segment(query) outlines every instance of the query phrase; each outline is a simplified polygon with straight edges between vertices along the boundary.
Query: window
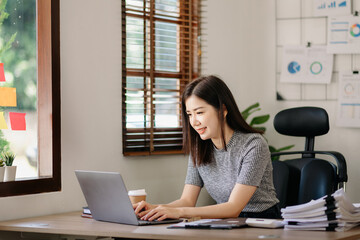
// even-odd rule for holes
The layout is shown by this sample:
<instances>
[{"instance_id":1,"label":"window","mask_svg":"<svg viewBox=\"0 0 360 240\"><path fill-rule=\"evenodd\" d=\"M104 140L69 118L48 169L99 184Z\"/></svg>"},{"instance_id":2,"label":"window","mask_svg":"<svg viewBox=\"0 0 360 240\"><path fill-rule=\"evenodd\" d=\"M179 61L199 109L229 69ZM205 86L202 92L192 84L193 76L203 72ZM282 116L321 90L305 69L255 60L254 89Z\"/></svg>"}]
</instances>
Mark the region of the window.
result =
<instances>
[{"instance_id":1,"label":"window","mask_svg":"<svg viewBox=\"0 0 360 240\"><path fill-rule=\"evenodd\" d=\"M31 0L23 1L2 1L1 11L1 15L6 17L2 18L1 31L1 40L2 50L0 54L0 61L3 65L1 70L5 75L0 83L0 96L10 90L15 90L12 95L2 100L7 100L10 104L0 101L0 111L2 123L0 126L2 146L0 146L0 152L5 152L9 151L15 154L16 157L14 163L17 167L17 179L22 178L37 177L37 125L37 78L36 74L37 70L36 57L36 0ZM14 116L18 116L17 122L13 120Z\"/></svg>"},{"instance_id":2,"label":"window","mask_svg":"<svg viewBox=\"0 0 360 240\"><path fill-rule=\"evenodd\" d=\"M29 88L26 84L16 86L17 94L24 93L31 97L35 96L36 100L32 100L24 101L23 104L30 103L29 106L21 105L19 100L18 105L14 110L27 111L27 110L35 112L34 116L36 136L34 146L36 169L36 173L30 177L28 176L17 177L16 181L0 183L0 197L55 191L61 190L60 121L60 51L59 42L60 38L59 19L59 0L19 0L17 1L8 1L9 6L15 4L19 5L9 10L9 18L4 21L11 21L15 28L6 28L6 34L17 32L16 38L7 52L16 51L12 48L22 47L23 42L29 41L35 45L34 52L15 57L15 62L26 60L34 65L35 69L27 72L28 79L23 80L28 82L35 74L35 79ZM22 27L16 28L17 19L23 18L27 18L22 20L26 24L33 24L34 32L35 38L27 37L28 35L22 34ZM26 6L27 10L32 9L30 16L28 12L25 13L21 8ZM31 23L30 19L32 19L31 14L36 15L36 23ZM19 78L15 69L13 82L16 82ZM0 61L4 61L4 66L9 62L9 58L5 58ZM19 144L16 139L9 143L14 145ZM26 118L27 127L31 126ZM27 86L23 91L22 86ZM19 66L23 68L25 64Z\"/></svg>"},{"instance_id":3,"label":"window","mask_svg":"<svg viewBox=\"0 0 360 240\"><path fill-rule=\"evenodd\" d=\"M123 133L123 155L142 155L159 154L182 153L182 147L181 94L186 84L200 74L200 33L199 0L127 0L122 2L122 52L123 56L122 63L122 111Z\"/></svg>"}]
</instances>

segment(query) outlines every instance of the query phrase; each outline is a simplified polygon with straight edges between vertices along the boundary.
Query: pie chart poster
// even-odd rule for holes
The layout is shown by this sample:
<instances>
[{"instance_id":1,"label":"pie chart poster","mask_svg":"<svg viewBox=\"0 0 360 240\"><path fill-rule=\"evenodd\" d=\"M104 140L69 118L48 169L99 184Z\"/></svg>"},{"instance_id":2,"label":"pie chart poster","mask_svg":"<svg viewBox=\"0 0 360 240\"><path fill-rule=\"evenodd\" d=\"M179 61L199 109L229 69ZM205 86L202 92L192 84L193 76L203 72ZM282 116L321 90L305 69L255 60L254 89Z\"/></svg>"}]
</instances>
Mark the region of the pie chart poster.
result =
<instances>
[{"instance_id":1,"label":"pie chart poster","mask_svg":"<svg viewBox=\"0 0 360 240\"><path fill-rule=\"evenodd\" d=\"M300 83L323 84L329 84L331 81L332 72L333 68L333 54L326 53L326 46L315 46L311 47L293 46L284 46L282 60L280 82L289 83Z\"/></svg>"},{"instance_id":2,"label":"pie chart poster","mask_svg":"<svg viewBox=\"0 0 360 240\"><path fill-rule=\"evenodd\" d=\"M328 33L327 52L331 53L340 54L353 54L360 53L360 16L343 16L341 17L336 17L328 18Z\"/></svg>"}]
</instances>

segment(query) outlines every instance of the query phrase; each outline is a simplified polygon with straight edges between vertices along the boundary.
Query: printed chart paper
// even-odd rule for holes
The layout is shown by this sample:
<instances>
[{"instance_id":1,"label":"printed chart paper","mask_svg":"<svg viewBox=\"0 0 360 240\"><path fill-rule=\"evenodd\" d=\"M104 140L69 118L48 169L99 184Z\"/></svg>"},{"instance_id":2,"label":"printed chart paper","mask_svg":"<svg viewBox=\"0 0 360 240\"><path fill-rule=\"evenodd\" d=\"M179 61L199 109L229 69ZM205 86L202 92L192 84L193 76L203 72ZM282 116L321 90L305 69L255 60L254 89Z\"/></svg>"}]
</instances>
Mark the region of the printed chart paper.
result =
<instances>
[{"instance_id":1,"label":"printed chart paper","mask_svg":"<svg viewBox=\"0 0 360 240\"><path fill-rule=\"evenodd\" d=\"M334 17L328 18L328 33L327 52L330 53L343 54L360 53L360 16L344 16L342 17Z\"/></svg>"},{"instance_id":2,"label":"printed chart paper","mask_svg":"<svg viewBox=\"0 0 360 240\"><path fill-rule=\"evenodd\" d=\"M285 46L283 50L282 67L280 79L281 82L294 83L302 83L323 84L327 84L331 82L332 71L333 67L333 54L328 54L326 51L326 46L315 46L311 47L299 46Z\"/></svg>"},{"instance_id":3,"label":"printed chart paper","mask_svg":"<svg viewBox=\"0 0 360 240\"><path fill-rule=\"evenodd\" d=\"M360 74L354 74L351 72L340 72L339 75L339 92L337 112L337 125L344 127L360 127Z\"/></svg>"},{"instance_id":4,"label":"printed chart paper","mask_svg":"<svg viewBox=\"0 0 360 240\"><path fill-rule=\"evenodd\" d=\"M351 13L351 1L349 0L313 0L313 15L316 16L338 16L343 15L341 16L350 15Z\"/></svg>"}]
</instances>

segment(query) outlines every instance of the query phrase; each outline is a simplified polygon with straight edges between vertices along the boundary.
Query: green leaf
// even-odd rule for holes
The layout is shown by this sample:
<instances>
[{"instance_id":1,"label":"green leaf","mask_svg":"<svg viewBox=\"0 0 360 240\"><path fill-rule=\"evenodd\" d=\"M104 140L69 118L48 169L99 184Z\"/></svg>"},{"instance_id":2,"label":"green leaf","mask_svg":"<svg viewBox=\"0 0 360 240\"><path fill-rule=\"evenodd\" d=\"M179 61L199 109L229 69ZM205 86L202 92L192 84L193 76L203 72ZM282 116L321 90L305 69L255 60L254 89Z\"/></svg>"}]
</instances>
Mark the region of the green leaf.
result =
<instances>
[{"instance_id":1,"label":"green leaf","mask_svg":"<svg viewBox=\"0 0 360 240\"><path fill-rule=\"evenodd\" d=\"M0 9L1 11L4 10L7 3L7 0L3 0L1 1L0 2Z\"/></svg>"},{"instance_id":2,"label":"green leaf","mask_svg":"<svg viewBox=\"0 0 360 240\"><path fill-rule=\"evenodd\" d=\"M241 113L244 119L245 120L253 113L262 109L259 108L259 104L258 102L250 106L243 111Z\"/></svg>"},{"instance_id":3,"label":"green leaf","mask_svg":"<svg viewBox=\"0 0 360 240\"><path fill-rule=\"evenodd\" d=\"M270 145L269 144L269 149L271 153L276 152L276 148Z\"/></svg>"},{"instance_id":4,"label":"green leaf","mask_svg":"<svg viewBox=\"0 0 360 240\"><path fill-rule=\"evenodd\" d=\"M290 145L277 149L277 152L281 152L287 150L288 150L294 147L296 145Z\"/></svg>"},{"instance_id":5,"label":"green leaf","mask_svg":"<svg viewBox=\"0 0 360 240\"><path fill-rule=\"evenodd\" d=\"M1 11L0 14L1 14L0 17L0 26L2 24L4 20L8 18L9 14L5 12Z\"/></svg>"},{"instance_id":6,"label":"green leaf","mask_svg":"<svg viewBox=\"0 0 360 240\"><path fill-rule=\"evenodd\" d=\"M241 112L244 113L249 112L253 109L255 108L259 108L259 103L258 102L250 106L243 111Z\"/></svg>"},{"instance_id":7,"label":"green leaf","mask_svg":"<svg viewBox=\"0 0 360 240\"><path fill-rule=\"evenodd\" d=\"M290 145L277 149L274 147L269 145L269 149L271 153L281 152L287 150L288 150L294 147L296 145ZM280 158L280 156L273 156L271 157L272 161L278 161Z\"/></svg>"},{"instance_id":8,"label":"green leaf","mask_svg":"<svg viewBox=\"0 0 360 240\"><path fill-rule=\"evenodd\" d=\"M3 134L1 130L0 131L0 154L5 151L9 151L10 149L9 145L11 144L5 139Z\"/></svg>"},{"instance_id":9,"label":"green leaf","mask_svg":"<svg viewBox=\"0 0 360 240\"><path fill-rule=\"evenodd\" d=\"M6 166L12 166L13 162L15 158L15 155L13 153L9 152L5 152L4 154L3 152L1 158L3 159Z\"/></svg>"},{"instance_id":10,"label":"green leaf","mask_svg":"<svg viewBox=\"0 0 360 240\"><path fill-rule=\"evenodd\" d=\"M14 41L16 37L17 33L14 33L9 40L5 45L4 47L0 49L0 56L1 56L3 52L4 52L10 48L11 48L11 45Z\"/></svg>"},{"instance_id":11,"label":"green leaf","mask_svg":"<svg viewBox=\"0 0 360 240\"><path fill-rule=\"evenodd\" d=\"M0 26L1 26L4 20L8 18L9 14L5 11L6 3L7 5L7 0L3 0L1 1L0 2Z\"/></svg>"},{"instance_id":12,"label":"green leaf","mask_svg":"<svg viewBox=\"0 0 360 240\"><path fill-rule=\"evenodd\" d=\"M250 123L250 126L262 124L268 121L270 117L270 115L268 114L266 115L265 115L254 117Z\"/></svg>"},{"instance_id":13,"label":"green leaf","mask_svg":"<svg viewBox=\"0 0 360 240\"><path fill-rule=\"evenodd\" d=\"M254 127L254 129L264 132L266 131L266 127Z\"/></svg>"}]
</instances>

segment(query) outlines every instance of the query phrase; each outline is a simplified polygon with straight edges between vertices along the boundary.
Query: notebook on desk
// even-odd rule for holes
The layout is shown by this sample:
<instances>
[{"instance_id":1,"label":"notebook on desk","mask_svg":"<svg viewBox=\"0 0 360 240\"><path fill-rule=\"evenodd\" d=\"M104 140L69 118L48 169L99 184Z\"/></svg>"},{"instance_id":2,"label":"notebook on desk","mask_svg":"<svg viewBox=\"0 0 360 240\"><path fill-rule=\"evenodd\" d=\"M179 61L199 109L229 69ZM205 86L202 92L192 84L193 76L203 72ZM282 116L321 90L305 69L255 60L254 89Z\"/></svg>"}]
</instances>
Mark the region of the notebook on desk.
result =
<instances>
[{"instance_id":1,"label":"notebook on desk","mask_svg":"<svg viewBox=\"0 0 360 240\"><path fill-rule=\"evenodd\" d=\"M167 228L172 228L177 229L175 228L200 229L229 229L245 227L247 226L246 222L246 218L229 218L225 219L203 219L191 222L183 222L172 225Z\"/></svg>"},{"instance_id":2,"label":"notebook on desk","mask_svg":"<svg viewBox=\"0 0 360 240\"><path fill-rule=\"evenodd\" d=\"M138 219L135 213L130 200L128 196L128 192L120 173L114 172L108 172L88 171L76 170L75 173L87 203L92 215L93 219L103 221L134 225L147 225L173 223L181 221L177 219L171 219L160 221L143 221Z\"/></svg>"}]
</instances>

